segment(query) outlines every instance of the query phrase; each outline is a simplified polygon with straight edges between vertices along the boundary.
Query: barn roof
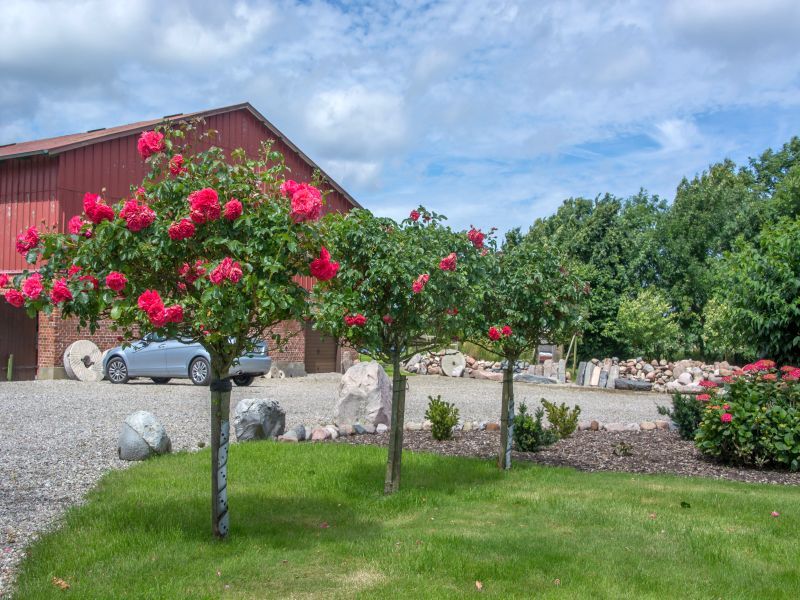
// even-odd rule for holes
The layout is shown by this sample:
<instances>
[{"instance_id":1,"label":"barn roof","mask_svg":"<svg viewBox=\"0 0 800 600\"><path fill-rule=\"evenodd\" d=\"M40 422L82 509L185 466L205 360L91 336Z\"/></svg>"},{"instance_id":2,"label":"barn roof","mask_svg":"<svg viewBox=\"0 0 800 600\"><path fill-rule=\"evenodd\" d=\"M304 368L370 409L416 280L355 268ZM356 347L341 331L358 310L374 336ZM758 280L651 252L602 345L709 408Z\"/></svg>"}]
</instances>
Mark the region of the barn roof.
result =
<instances>
[{"instance_id":1,"label":"barn roof","mask_svg":"<svg viewBox=\"0 0 800 600\"><path fill-rule=\"evenodd\" d=\"M160 118L113 127L96 129L85 132L0 146L0 161L38 155L54 155L81 147L141 132L166 121L179 121L196 117L206 117L241 110L247 110L257 119L275 136L295 152L308 164L322 173L330 185L339 192L356 207L362 207L359 203L281 132L248 102L235 105L191 113L170 115Z\"/></svg>"}]
</instances>

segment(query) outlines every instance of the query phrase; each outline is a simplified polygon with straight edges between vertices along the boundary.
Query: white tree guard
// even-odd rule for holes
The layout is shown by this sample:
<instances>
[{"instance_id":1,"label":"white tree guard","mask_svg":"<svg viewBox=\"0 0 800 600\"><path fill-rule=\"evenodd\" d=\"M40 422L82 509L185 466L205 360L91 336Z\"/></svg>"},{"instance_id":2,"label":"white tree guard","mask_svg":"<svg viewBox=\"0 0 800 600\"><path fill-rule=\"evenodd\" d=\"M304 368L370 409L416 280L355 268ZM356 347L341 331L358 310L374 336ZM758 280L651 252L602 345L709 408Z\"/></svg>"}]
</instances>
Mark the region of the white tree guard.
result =
<instances>
[{"instance_id":1,"label":"white tree guard","mask_svg":"<svg viewBox=\"0 0 800 600\"><path fill-rule=\"evenodd\" d=\"M65 371L75 379L86 382L92 382L99 381L103 378L102 369L102 354L98 347L92 342L88 340L78 340L69 346L65 352L64 359Z\"/></svg>"}]
</instances>

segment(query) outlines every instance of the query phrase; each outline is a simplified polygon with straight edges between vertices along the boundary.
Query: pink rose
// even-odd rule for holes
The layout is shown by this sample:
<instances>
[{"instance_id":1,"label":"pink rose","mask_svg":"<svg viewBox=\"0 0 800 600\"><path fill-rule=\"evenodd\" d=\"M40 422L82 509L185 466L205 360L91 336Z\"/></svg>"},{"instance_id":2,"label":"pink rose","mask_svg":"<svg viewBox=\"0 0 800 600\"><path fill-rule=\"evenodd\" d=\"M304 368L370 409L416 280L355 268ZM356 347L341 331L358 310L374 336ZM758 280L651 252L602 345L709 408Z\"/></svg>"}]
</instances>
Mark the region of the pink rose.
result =
<instances>
[{"instance_id":1,"label":"pink rose","mask_svg":"<svg viewBox=\"0 0 800 600\"><path fill-rule=\"evenodd\" d=\"M87 274L79 277L78 280L81 282L89 282L94 290L97 290L99 287L99 280L95 277L91 275Z\"/></svg>"},{"instance_id":2,"label":"pink rose","mask_svg":"<svg viewBox=\"0 0 800 600\"><path fill-rule=\"evenodd\" d=\"M140 136L137 145L138 151L142 159L146 159L152 155L163 151L165 147L164 142L164 134L157 132L151 130L143 132Z\"/></svg>"},{"instance_id":3,"label":"pink rose","mask_svg":"<svg viewBox=\"0 0 800 600\"><path fill-rule=\"evenodd\" d=\"M8 275L4 273L0 273L0 288L6 287L10 283L10 279Z\"/></svg>"},{"instance_id":4,"label":"pink rose","mask_svg":"<svg viewBox=\"0 0 800 600\"><path fill-rule=\"evenodd\" d=\"M188 200L190 207L190 218L197 224L202 224L208 221L217 220L220 216L220 206L217 192L211 188L204 188L193 192L189 195Z\"/></svg>"},{"instance_id":5,"label":"pink rose","mask_svg":"<svg viewBox=\"0 0 800 600\"><path fill-rule=\"evenodd\" d=\"M457 258L455 253L451 253L440 261L439 268L445 271L455 271L456 269Z\"/></svg>"},{"instance_id":6,"label":"pink rose","mask_svg":"<svg viewBox=\"0 0 800 600\"><path fill-rule=\"evenodd\" d=\"M176 154L170 159L169 164L169 169L172 176L177 176L187 171L187 170L183 165L183 158L181 154Z\"/></svg>"},{"instance_id":7,"label":"pink rose","mask_svg":"<svg viewBox=\"0 0 800 600\"><path fill-rule=\"evenodd\" d=\"M419 220L420 214L417 210L412 210L409 216L411 220L415 222Z\"/></svg>"},{"instance_id":8,"label":"pink rose","mask_svg":"<svg viewBox=\"0 0 800 600\"><path fill-rule=\"evenodd\" d=\"M382 317L382 319L385 324L390 325L392 324L394 320L391 316L387 314Z\"/></svg>"},{"instance_id":9,"label":"pink rose","mask_svg":"<svg viewBox=\"0 0 800 600\"><path fill-rule=\"evenodd\" d=\"M425 286L429 280L429 274L420 274L417 278L412 285L412 289L413 293L417 294L422 292Z\"/></svg>"},{"instance_id":10,"label":"pink rose","mask_svg":"<svg viewBox=\"0 0 800 600\"><path fill-rule=\"evenodd\" d=\"M98 224L106 220L111 221L115 218L115 214L112 208L104 203L99 195L96 194L86 193L83 201L84 211L89 218L94 224Z\"/></svg>"},{"instance_id":11,"label":"pink rose","mask_svg":"<svg viewBox=\"0 0 800 600\"><path fill-rule=\"evenodd\" d=\"M485 234L479 230L472 227L467 234L468 239L473 245L477 249L483 248Z\"/></svg>"},{"instance_id":12,"label":"pink rose","mask_svg":"<svg viewBox=\"0 0 800 600\"><path fill-rule=\"evenodd\" d=\"M43 287L41 282L42 276L38 273L34 273L25 280L22 285L22 292L28 299L35 300L39 298L43 290Z\"/></svg>"},{"instance_id":13,"label":"pink rose","mask_svg":"<svg viewBox=\"0 0 800 600\"><path fill-rule=\"evenodd\" d=\"M195 233L195 225L191 220L184 218L179 221L170 225L168 229L168 235L172 240L177 241L193 237Z\"/></svg>"},{"instance_id":14,"label":"pink rose","mask_svg":"<svg viewBox=\"0 0 800 600\"><path fill-rule=\"evenodd\" d=\"M5 292L4 296L6 301L13 306L19 308L23 306L25 302L25 298L22 293L15 289L10 289Z\"/></svg>"},{"instance_id":15,"label":"pink rose","mask_svg":"<svg viewBox=\"0 0 800 600\"><path fill-rule=\"evenodd\" d=\"M112 271L107 275L105 280L108 288L114 291L118 292L122 291L125 287L127 283L127 278L123 273Z\"/></svg>"},{"instance_id":16,"label":"pink rose","mask_svg":"<svg viewBox=\"0 0 800 600\"><path fill-rule=\"evenodd\" d=\"M30 227L24 232L18 235L16 239L16 251L20 254L24 256L39 245L40 240L37 228L35 227Z\"/></svg>"},{"instance_id":17,"label":"pink rose","mask_svg":"<svg viewBox=\"0 0 800 600\"><path fill-rule=\"evenodd\" d=\"M302 185L292 180L286 180L281 184L280 188L280 192L283 196L288 198L292 197L297 190L300 189L301 186Z\"/></svg>"},{"instance_id":18,"label":"pink rose","mask_svg":"<svg viewBox=\"0 0 800 600\"><path fill-rule=\"evenodd\" d=\"M173 305L165 308L166 317L166 321L170 323L181 323L184 317L182 305Z\"/></svg>"},{"instance_id":19,"label":"pink rose","mask_svg":"<svg viewBox=\"0 0 800 600\"><path fill-rule=\"evenodd\" d=\"M300 184L300 186L293 194L291 200L291 209L290 216L295 223L307 221L316 221L321 215L322 207L321 192L316 188L308 184Z\"/></svg>"},{"instance_id":20,"label":"pink rose","mask_svg":"<svg viewBox=\"0 0 800 600\"><path fill-rule=\"evenodd\" d=\"M501 338L501 334L500 331L495 327L493 326L489 328L488 333L488 337L493 341L497 341Z\"/></svg>"},{"instance_id":21,"label":"pink rose","mask_svg":"<svg viewBox=\"0 0 800 600\"><path fill-rule=\"evenodd\" d=\"M50 294L52 302L56 304L73 299L72 294L67 285L66 279L61 278L54 281L52 287L51 294Z\"/></svg>"},{"instance_id":22,"label":"pink rose","mask_svg":"<svg viewBox=\"0 0 800 600\"><path fill-rule=\"evenodd\" d=\"M510 326L506 325L504 327L503 325L501 332L504 337L510 337L512 334L512 330Z\"/></svg>"},{"instance_id":23,"label":"pink rose","mask_svg":"<svg viewBox=\"0 0 800 600\"><path fill-rule=\"evenodd\" d=\"M339 266L338 262L330 260L330 254L324 246L321 248L319 258L313 260L310 264L310 271L311 275L321 281L327 281L333 278L337 273Z\"/></svg>"},{"instance_id":24,"label":"pink rose","mask_svg":"<svg viewBox=\"0 0 800 600\"><path fill-rule=\"evenodd\" d=\"M88 238L92 237L92 232L90 228L83 231L83 227L90 224L79 215L74 215L70 220L68 224L68 232L73 235L81 235Z\"/></svg>"},{"instance_id":25,"label":"pink rose","mask_svg":"<svg viewBox=\"0 0 800 600\"><path fill-rule=\"evenodd\" d=\"M225 257L209 274L209 279L214 285L219 285L226 280L236 283L240 280L243 274L240 264L229 257Z\"/></svg>"},{"instance_id":26,"label":"pink rose","mask_svg":"<svg viewBox=\"0 0 800 600\"><path fill-rule=\"evenodd\" d=\"M729 413L723 413L720 417L721 422L724 423L730 423L732 420L732 415Z\"/></svg>"},{"instance_id":27,"label":"pink rose","mask_svg":"<svg viewBox=\"0 0 800 600\"><path fill-rule=\"evenodd\" d=\"M238 218L242 214L243 210L243 205L239 200L235 199L230 199L224 206L224 218L228 220L232 221Z\"/></svg>"},{"instance_id":28,"label":"pink rose","mask_svg":"<svg viewBox=\"0 0 800 600\"><path fill-rule=\"evenodd\" d=\"M126 225L129 230L133 232L138 232L150 226L154 221L156 217L156 213L151 208L145 204L141 204L136 200L130 200L125 203L123 208L120 212L119 216L126 221Z\"/></svg>"},{"instance_id":29,"label":"pink rose","mask_svg":"<svg viewBox=\"0 0 800 600\"><path fill-rule=\"evenodd\" d=\"M359 326L364 326L367 321L366 317L362 313L358 313L354 315L346 315L344 318L346 325L350 327Z\"/></svg>"}]
</instances>

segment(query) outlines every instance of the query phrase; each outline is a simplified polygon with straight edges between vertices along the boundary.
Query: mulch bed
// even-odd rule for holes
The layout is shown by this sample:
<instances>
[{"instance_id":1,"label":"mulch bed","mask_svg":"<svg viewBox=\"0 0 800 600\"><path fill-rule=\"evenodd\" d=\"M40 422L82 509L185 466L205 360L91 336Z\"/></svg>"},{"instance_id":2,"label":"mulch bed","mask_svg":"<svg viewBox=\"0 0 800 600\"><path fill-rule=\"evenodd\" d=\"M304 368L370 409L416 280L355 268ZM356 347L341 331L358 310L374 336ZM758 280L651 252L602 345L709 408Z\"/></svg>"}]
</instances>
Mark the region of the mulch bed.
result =
<instances>
[{"instance_id":1,"label":"mulch bed","mask_svg":"<svg viewBox=\"0 0 800 600\"><path fill-rule=\"evenodd\" d=\"M675 432L659 430L644 432L634 432L576 431L572 436L535 453L513 452L513 460L529 461L545 465L570 467L589 472L604 471L695 476L759 483L770 483L788 485L800 485L800 474L787 471L731 467L714 462L702 455L691 441L682 440ZM452 440L438 442L433 439L429 431L405 431L404 436L404 449L429 452L445 455L486 458L496 457L499 445L499 433L483 431L457 432ZM388 445L389 433L371 435L362 435L339 438L336 443ZM615 448L619 452L621 443L626 445L631 455L624 456L615 455Z\"/></svg>"}]
</instances>

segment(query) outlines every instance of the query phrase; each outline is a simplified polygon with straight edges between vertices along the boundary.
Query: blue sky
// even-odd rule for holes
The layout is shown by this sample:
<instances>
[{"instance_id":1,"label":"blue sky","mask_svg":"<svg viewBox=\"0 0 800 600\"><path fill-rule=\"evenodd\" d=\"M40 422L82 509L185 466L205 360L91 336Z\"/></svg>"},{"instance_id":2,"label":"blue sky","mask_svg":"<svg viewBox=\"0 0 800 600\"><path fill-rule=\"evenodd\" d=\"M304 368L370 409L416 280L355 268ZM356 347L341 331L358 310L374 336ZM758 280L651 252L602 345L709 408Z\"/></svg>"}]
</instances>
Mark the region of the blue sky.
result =
<instances>
[{"instance_id":1,"label":"blue sky","mask_svg":"<svg viewBox=\"0 0 800 600\"><path fill-rule=\"evenodd\" d=\"M609 192L626 197L643 187L671 200L677 183L727 156L741 162L800 133L800 3L795 0L679 0L659 2L516 2L510 1L362 2L68 1L3 0L0 13L0 143L57 135L166 115L249 101L375 213L401 218L420 203L447 215L454 226L526 227L537 217L551 214L565 197Z\"/></svg>"}]
</instances>

